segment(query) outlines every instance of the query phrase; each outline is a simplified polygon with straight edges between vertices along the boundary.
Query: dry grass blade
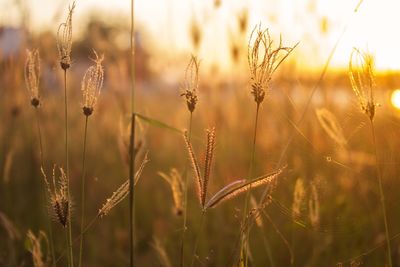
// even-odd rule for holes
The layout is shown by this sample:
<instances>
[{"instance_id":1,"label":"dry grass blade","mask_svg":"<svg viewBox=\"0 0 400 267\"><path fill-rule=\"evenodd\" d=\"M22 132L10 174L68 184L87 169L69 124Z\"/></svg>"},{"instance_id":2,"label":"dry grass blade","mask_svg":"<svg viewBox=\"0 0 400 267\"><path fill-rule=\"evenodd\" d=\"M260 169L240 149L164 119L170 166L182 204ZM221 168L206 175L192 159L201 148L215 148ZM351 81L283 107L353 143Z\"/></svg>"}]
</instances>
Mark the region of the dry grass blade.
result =
<instances>
[{"instance_id":1,"label":"dry grass blade","mask_svg":"<svg viewBox=\"0 0 400 267\"><path fill-rule=\"evenodd\" d=\"M204 168L204 174L202 190L201 197L201 203L204 208L207 194L208 183L210 176L212 164L213 155L215 146L215 140L216 136L215 133L215 129L214 126L211 130L207 130L207 141L206 154Z\"/></svg>"},{"instance_id":2,"label":"dry grass blade","mask_svg":"<svg viewBox=\"0 0 400 267\"><path fill-rule=\"evenodd\" d=\"M203 185L201 175L199 166L191 144L188 139L187 132L185 132L184 135L185 144L188 151L191 163L195 173L196 187L198 195L199 202L202 203L202 197L201 197Z\"/></svg>"},{"instance_id":3,"label":"dry grass blade","mask_svg":"<svg viewBox=\"0 0 400 267\"><path fill-rule=\"evenodd\" d=\"M353 91L354 91L357 97L362 111L372 120L375 114L375 108L376 104L374 101L373 91L376 86L374 76L374 60L372 55L368 53L362 52L358 49L354 48L351 54L349 62L349 77Z\"/></svg>"},{"instance_id":4,"label":"dry grass blade","mask_svg":"<svg viewBox=\"0 0 400 267\"><path fill-rule=\"evenodd\" d=\"M169 175L166 174L162 172L158 172L159 175L166 181L167 181L170 186L172 192L174 203L175 212L177 215L181 215L183 211L183 193L184 185L181 174L179 173L177 169L173 168L170 171Z\"/></svg>"},{"instance_id":5,"label":"dry grass blade","mask_svg":"<svg viewBox=\"0 0 400 267\"><path fill-rule=\"evenodd\" d=\"M343 131L335 115L326 109L325 108L321 108L316 110L316 114L319 122L321 126L325 131L328 135L331 138L338 144L341 146L346 146L347 142L346 138L344 136Z\"/></svg>"},{"instance_id":6,"label":"dry grass blade","mask_svg":"<svg viewBox=\"0 0 400 267\"><path fill-rule=\"evenodd\" d=\"M309 213L311 225L314 227L318 227L319 225L319 221L320 213L319 204L317 188L313 182L311 185L311 192L309 200Z\"/></svg>"},{"instance_id":7,"label":"dry grass blade","mask_svg":"<svg viewBox=\"0 0 400 267\"><path fill-rule=\"evenodd\" d=\"M112 196L106 200L105 205L104 203L102 207L98 212L98 216L101 217L105 216L117 205L129 194L129 179L123 183L117 190L113 192ZM138 170L135 174L135 175L134 182L135 180L134 186L138 182L140 178L144 168L147 162L149 161L146 153L144 158Z\"/></svg>"},{"instance_id":8,"label":"dry grass blade","mask_svg":"<svg viewBox=\"0 0 400 267\"><path fill-rule=\"evenodd\" d=\"M0 211L0 223L8 234L9 239L14 240L18 239L20 238L20 234L18 230L14 225L10 219L4 213Z\"/></svg>"},{"instance_id":9,"label":"dry grass blade","mask_svg":"<svg viewBox=\"0 0 400 267\"><path fill-rule=\"evenodd\" d=\"M45 258L43 255L42 250L42 242L45 241L48 249L49 245L48 239L46 235L43 231L40 231L38 236L35 236L31 230L29 230L27 234L27 247L29 251L32 255L33 266L36 267L42 267L47 266L47 262L49 262L49 256L48 254Z\"/></svg>"},{"instance_id":10,"label":"dry grass blade","mask_svg":"<svg viewBox=\"0 0 400 267\"><path fill-rule=\"evenodd\" d=\"M284 167L271 174L264 175L257 178L253 180L247 182L243 182L243 180L236 181L228 185L215 194L205 205L204 209L212 208L223 202L238 196L242 193L246 192L248 190L256 188L260 186L266 185L270 185L274 186L278 177L282 174L286 167Z\"/></svg>"},{"instance_id":11,"label":"dry grass blade","mask_svg":"<svg viewBox=\"0 0 400 267\"><path fill-rule=\"evenodd\" d=\"M163 245L161 243L156 237L155 239L154 237L152 246L157 253L159 260L163 267L172 267L171 261L170 260Z\"/></svg>"}]
</instances>

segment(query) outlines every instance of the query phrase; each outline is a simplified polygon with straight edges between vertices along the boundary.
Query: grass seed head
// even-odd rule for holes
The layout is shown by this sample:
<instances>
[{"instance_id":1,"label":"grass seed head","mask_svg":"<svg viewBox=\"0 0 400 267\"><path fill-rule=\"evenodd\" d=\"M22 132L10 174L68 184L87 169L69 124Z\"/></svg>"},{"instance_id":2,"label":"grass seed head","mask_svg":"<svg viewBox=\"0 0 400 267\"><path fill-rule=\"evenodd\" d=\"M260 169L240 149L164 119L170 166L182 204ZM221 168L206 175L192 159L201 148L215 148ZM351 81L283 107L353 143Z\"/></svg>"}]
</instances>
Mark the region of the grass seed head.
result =
<instances>
[{"instance_id":1,"label":"grass seed head","mask_svg":"<svg viewBox=\"0 0 400 267\"><path fill-rule=\"evenodd\" d=\"M261 29L261 25L257 25L253 30L250 36L248 46L248 61L251 78L251 92L257 105L261 104L263 102L265 95L269 88L269 83L273 74L280 65L289 55L297 45L290 47L283 47L281 37L277 47L273 48L273 41L269 33L268 29Z\"/></svg>"},{"instance_id":2,"label":"grass seed head","mask_svg":"<svg viewBox=\"0 0 400 267\"><path fill-rule=\"evenodd\" d=\"M70 67L71 63L71 59L72 37L72 17L73 11L75 7L75 2L73 2L72 6L69 7L69 12L67 18L65 22L60 24L57 33L57 45L59 56L60 64L61 68L65 71Z\"/></svg>"},{"instance_id":3,"label":"grass seed head","mask_svg":"<svg viewBox=\"0 0 400 267\"><path fill-rule=\"evenodd\" d=\"M358 99L361 110L368 116L370 120L373 120L375 114L375 110L376 104L374 100L373 91L376 87L374 75L374 59L372 55L368 53L360 51L359 49L354 48L351 54L349 62L349 77L353 91L354 91Z\"/></svg>"},{"instance_id":4,"label":"grass seed head","mask_svg":"<svg viewBox=\"0 0 400 267\"><path fill-rule=\"evenodd\" d=\"M199 71L200 63L197 57L196 57L192 55L188 65L185 72L185 81L183 91L180 96L184 96L186 99L188 110L192 113L195 109L198 100L197 93L198 88L199 84Z\"/></svg>"},{"instance_id":5,"label":"grass seed head","mask_svg":"<svg viewBox=\"0 0 400 267\"><path fill-rule=\"evenodd\" d=\"M172 192L174 203L174 208L176 215L180 216L183 212L183 208L184 202L183 195L184 183L181 175L176 168L172 168L169 174L166 174L162 172L157 173L166 181L167 181L170 186Z\"/></svg>"},{"instance_id":6,"label":"grass seed head","mask_svg":"<svg viewBox=\"0 0 400 267\"><path fill-rule=\"evenodd\" d=\"M40 105L39 91L40 69L40 58L39 51L36 49L31 51L27 49L27 58L26 60L24 73L26 86L29 92L31 99L31 105L36 108Z\"/></svg>"},{"instance_id":7,"label":"grass seed head","mask_svg":"<svg viewBox=\"0 0 400 267\"><path fill-rule=\"evenodd\" d=\"M44 240L45 242L48 250L49 246L49 242L46 234L42 231L39 232L38 236L34 236L36 235L30 230L28 230L26 240L27 247L28 251L32 254L33 267L42 267L46 266L47 262L49 262L49 255L46 256L48 257L44 257L42 250L42 244Z\"/></svg>"},{"instance_id":8,"label":"grass seed head","mask_svg":"<svg viewBox=\"0 0 400 267\"><path fill-rule=\"evenodd\" d=\"M95 59L91 59L95 64L88 68L84 76L81 84L81 88L83 95L83 102L84 100L83 109L83 113L85 116L89 116L92 114L98 98L100 94L103 83L104 77L104 70L101 64L104 59L104 55L99 57L97 53L93 50L96 57Z\"/></svg>"}]
</instances>

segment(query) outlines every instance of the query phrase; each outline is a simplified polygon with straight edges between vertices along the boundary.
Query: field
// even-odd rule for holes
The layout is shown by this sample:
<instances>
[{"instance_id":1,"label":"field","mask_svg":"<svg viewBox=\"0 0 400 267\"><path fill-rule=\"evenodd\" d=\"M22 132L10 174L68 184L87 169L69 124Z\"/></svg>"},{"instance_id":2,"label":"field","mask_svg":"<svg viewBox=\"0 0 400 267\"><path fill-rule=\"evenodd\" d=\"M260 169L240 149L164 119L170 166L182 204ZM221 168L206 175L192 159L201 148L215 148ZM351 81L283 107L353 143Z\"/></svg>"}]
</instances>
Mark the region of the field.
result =
<instances>
[{"instance_id":1,"label":"field","mask_svg":"<svg viewBox=\"0 0 400 267\"><path fill-rule=\"evenodd\" d=\"M211 46L218 46L219 42L210 37L210 28L218 24L217 15L228 5L227 1L209 1L209 22L192 19L185 27L187 43L188 49L174 48L173 38L166 44L153 35L144 21L133 17L141 11L140 0L131 3L140 7L111 20L94 12L83 19L80 0L61 5L51 27L42 30L31 27L24 2L13 1L21 17L17 25L2 19L0 23L0 204L0 266L165 266L400 266L400 195L397 191L400 186L400 121L399 78L400 62L389 71L380 67L378 48L355 47L344 53L340 46L352 19L342 25L333 25L332 42L315 52L320 62L317 66L306 65L314 59L304 51L316 44L307 39L285 38L277 24L265 22L254 16L250 5L227 13L231 20L225 56L220 62ZM369 1L355 1L350 7L350 18L355 20L363 12L370 12ZM321 36L329 31L329 18L320 20ZM338 58L344 58L345 64L336 64ZM171 34L176 26L171 22ZM194 18L202 17L200 10Z\"/></svg>"}]
</instances>

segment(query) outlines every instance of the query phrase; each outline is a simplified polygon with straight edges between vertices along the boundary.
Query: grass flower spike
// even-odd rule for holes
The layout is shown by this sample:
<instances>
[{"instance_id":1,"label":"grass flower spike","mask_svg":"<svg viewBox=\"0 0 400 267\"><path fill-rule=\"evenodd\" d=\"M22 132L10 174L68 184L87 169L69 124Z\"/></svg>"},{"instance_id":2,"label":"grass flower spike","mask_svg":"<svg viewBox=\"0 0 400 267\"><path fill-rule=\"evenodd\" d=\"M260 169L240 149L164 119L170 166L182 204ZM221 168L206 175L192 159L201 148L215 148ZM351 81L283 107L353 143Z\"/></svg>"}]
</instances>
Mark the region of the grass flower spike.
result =
<instances>
[{"instance_id":1,"label":"grass flower spike","mask_svg":"<svg viewBox=\"0 0 400 267\"><path fill-rule=\"evenodd\" d=\"M269 88L269 83L273 74L284 60L285 60L297 45L290 47L284 47L282 44L282 40L281 38L278 45L275 49L273 46L273 41L269 33L268 29L262 30L260 25L254 28L249 39L248 50L248 62L250 70L251 80L251 92L257 105L263 102L266 92Z\"/></svg>"},{"instance_id":2,"label":"grass flower spike","mask_svg":"<svg viewBox=\"0 0 400 267\"><path fill-rule=\"evenodd\" d=\"M186 70L185 75L185 77L184 92L180 95L185 97L186 98L187 106L190 112L192 113L195 109L198 100L197 96L197 92L199 84L199 69L200 63L196 56L192 56Z\"/></svg>"},{"instance_id":3,"label":"grass flower spike","mask_svg":"<svg viewBox=\"0 0 400 267\"><path fill-rule=\"evenodd\" d=\"M55 218L64 228L68 226L67 225L71 208L71 202L68 196L68 180L66 175L63 169L59 167L59 174L57 179L56 174L56 167L54 165L52 175L52 184L51 186L43 169L41 169L47 188L50 198L50 205Z\"/></svg>"},{"instance_id":4,"label":"grass flower spike","mask_svg":"<svg viewBox=\"0 0 400 267\"><path fill-rule=\"evenodd\" d=\"M67 18L65 22L60 24L57 33L57 46L59 55L60 65L63 70L67 70L70 67L71 63L71 59L70 54L71 56L72 38L72 17L73 11L75 7L75 2L73 2L72 6L69 7L69 12Z\"/></svg>"},{"instance_id":5,"label":"grass flower spike","mask_svg":"<svg viewBox=\"0 0 400 267\"><path fill-rule=\"evenodd\" d=\"M40 58L39 51L36 49L32 51L28 50L27 51L27 59L25 65L25 78L26 86L30 94L31 100L31 105L36 108L40 105L39 91L40 69Z\"/></svg>"},{"instance_id":6,"label":"grass flower spike","mask_svg":"<svg viewBox=\"0 0 400 267\"><path fill-rule=\"evenodd\" d=\"M355 48L354 48L351 54L349 64L349 76L352 88L356 95L358 99L361 108L364 113L372 120L373 120L375 114L375 110L376 104L374 101L373 91L376 86L374 76L374 60L372 55L368 53L363 52Z\"/></svg>"},{"instance_id":7,"label":"grass flower spike","mask_svg":"<svg viewBox=\"0 0 400 267\"><path fill-rule=\"evenodd\" d=\"M99 57L95 50L94 52L96 59L92 59L95 64L88 68L83 78L81 88L83 95L83 102L84 100L83 108L83 112L85 116L90 116L93 112L95 106L103 84L104 74L104 70L101 64L104 59L104 56Z\"/></svg>"}]
</instances>

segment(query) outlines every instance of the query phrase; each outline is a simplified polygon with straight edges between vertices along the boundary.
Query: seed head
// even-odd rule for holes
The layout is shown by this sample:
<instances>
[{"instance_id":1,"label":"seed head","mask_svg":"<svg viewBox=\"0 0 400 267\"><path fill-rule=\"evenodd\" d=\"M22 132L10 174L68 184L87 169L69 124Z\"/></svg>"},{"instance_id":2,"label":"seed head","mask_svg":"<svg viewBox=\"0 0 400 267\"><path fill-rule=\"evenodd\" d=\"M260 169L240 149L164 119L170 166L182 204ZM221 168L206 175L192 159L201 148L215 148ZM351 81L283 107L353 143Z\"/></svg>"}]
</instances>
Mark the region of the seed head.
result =
<instances>
[{"instance_id":1,"label":"seed head","mask_svg":"<svg viewBox=\"0 0 400 267\"><path fill-rule=\"evenodd\" d=\"M273 41L269 33L268 29L262 30L260 25L254 28L250 36L248 46L248 61L251 78L251 92L257 105L263 102L266 92L269 88L269 83L273 74L280 65L289 55L297 45L290 47L283 47L281 37L277 47L273 49Z\"/></svg>"},{"instance_id":2,"label":"seed head","mask_svg":"<svg viewBox=\"0 0 400 267\"><path fill-rule=\"evenodd\" d=\"M31 105L36 108L40 105L39 95L39 91L40 69L40 58L39 51L36 49L31 51L27 49L27 59L25 65L25 78L26 86L30 94L31 100Z\"/></svg>"},{"instance_id":3,"label":"seed head","mask_svg":"<svg viewBox=\"0 0 400 267\"><path fill-rule=\"evenodd\" d=\"M358 49L354 48L351 54L349 64L349 76L352 88L356 95L358 99L361 109L372 121L375 114L375 110L376 104L374 101L373 91L376 86L374 76L374 60L372 55L368 53L363 52Z\"/></svg>"},{"instance_id":4,"label":"seed head","mask_svg":"<svg viewBox=\"0 0 400 267\"><path fill-rule=\"evenodd\" d=\"M71 62L71 58L70 57L71 53L72 41L72 17L73 11L75 7L75 2L73 2L72 6L69 7L69 12L67 18L65 22L60 24L57 33L57 46L59 54L60 65L62 69L66 71L70 66Z\"/></svg>"},{"instance_id":5,"label":"seed head","mask_svg":"<svg viewBox=\"0 0 400 267\"><path fill-rule=\"evenodd\" d=\"M95 64L87 69L82 81L81 88L83 95L84 106L83 107L83 112L85 116L90 116L92 113L96 104L98 97L100 94L101 88L103 84L104 75L104 71L103 67L100 63L105 59L103 54L99 59L99 57L95 50L94 53L97 59L91 59Z\"/></svg>"},{"instance_id":6,"label":"seed head","mask_svg":"<svg viewBox=\"0 0 400 267\"><path fill-rule=\"evenodd\" d=\"M199 69L200 63L198 59L194 56L192 55L188 65L185 72L185 81L183 91L180 96L184 96L186 99L188 110L192 113L195 109L198 100L197 96L197 92L199 84Z\"/></svg>"},{"instance_id":7,"label":"seed head","mask_svg":"<svg viewBox=\"0 0 400 267\"><path fill-rule=\"evenodd\" d=\"M63 169L60 166L58 177L56 177L56 167L54 164L52 175L52 186L51 186L43 169L41 169L47 188L50 198L50 205L55 218L65 229L70 215L70 210L71 202L68 196L68 183L69 185L68 179Z\"/></svg>"}]
</instances>

